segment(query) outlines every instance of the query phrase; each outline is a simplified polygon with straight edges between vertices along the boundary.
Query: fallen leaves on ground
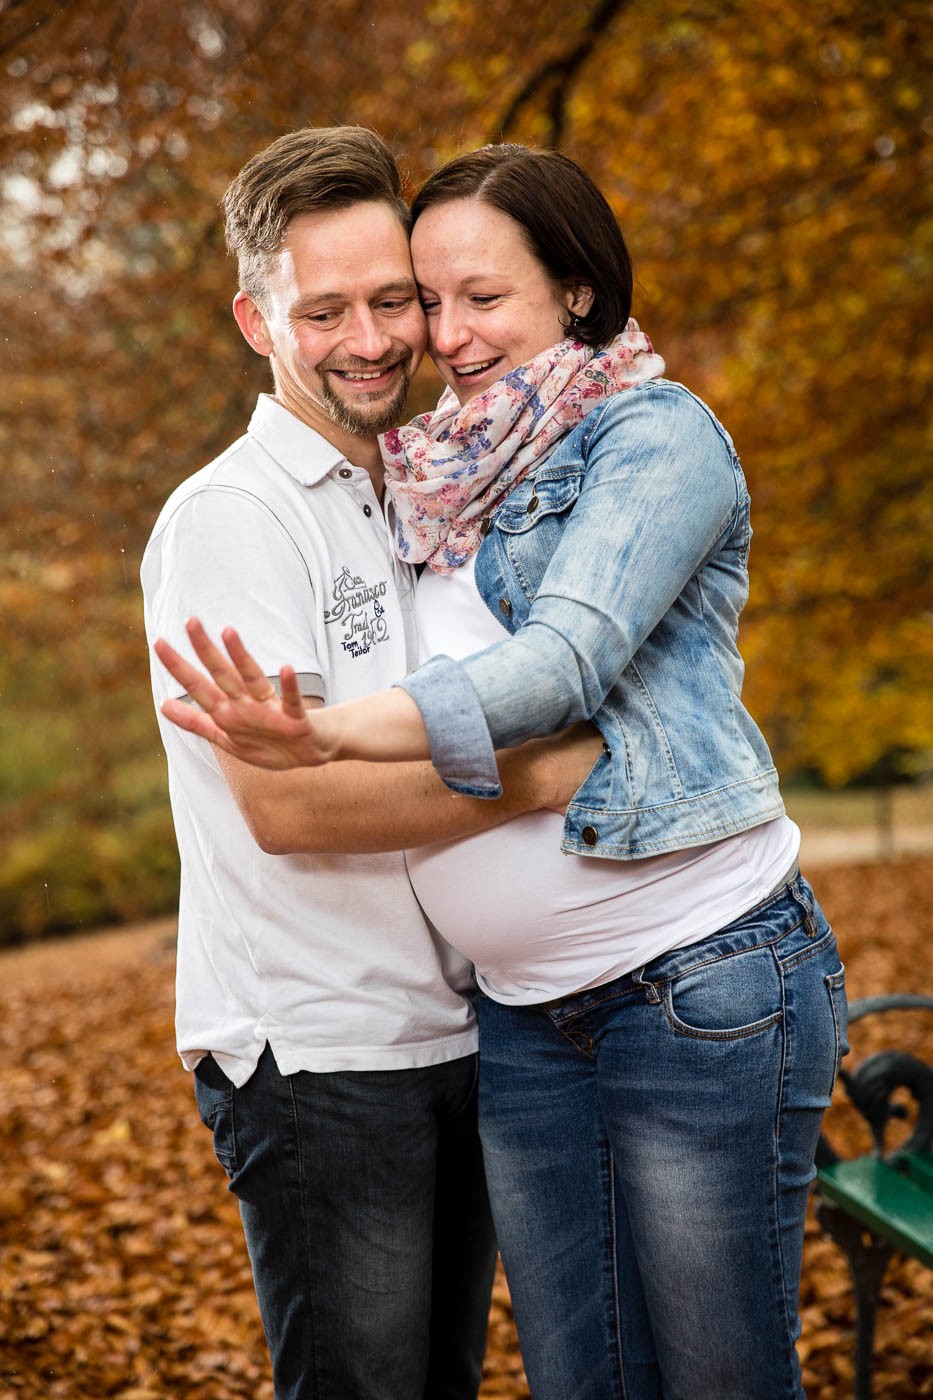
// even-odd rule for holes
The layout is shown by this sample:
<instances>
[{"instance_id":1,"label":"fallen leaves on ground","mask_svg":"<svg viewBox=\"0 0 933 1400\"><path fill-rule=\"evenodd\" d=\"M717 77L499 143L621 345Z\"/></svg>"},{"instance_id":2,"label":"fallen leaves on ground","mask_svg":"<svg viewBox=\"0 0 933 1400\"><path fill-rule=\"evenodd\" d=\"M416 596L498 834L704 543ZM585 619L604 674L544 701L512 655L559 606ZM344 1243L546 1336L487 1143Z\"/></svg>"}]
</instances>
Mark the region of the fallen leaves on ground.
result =
<instances>
[{"instance_id":1,"label":"fallen leaves on ground","mask_svg":"<svg viewBox=\"0 0 933 1400\"><path fill-rule=\"evenodd\" d=\"M194 1108L191 1084L175 1058L172 1027L173 944L169 925L4 954L0 959L0 1152L0 1394L7 1400L167 1400L273 1400L270 1373L236 1209ZM852 998L880 992L929 990L933 942L933 858L821 871L817 891L838 932ZM806 1243L800 1348L808 1396L813 1400L849 1400L853 1371L853 1297L845 1259L811 1221ZM886 1276L876 1338L876 1400L914 1400L933 1395L933 1331L929 1272L913 1261L895 1258ZM521 1400L528 1395L504 1280L496 1280L483 1400ZM933 1059L933 1015L901 1013L860 1023L852 1030L853 1061L889 1043ZM844 1156L868 1149L867 1133L844 1105L833 1109L827 1131Z\"/></svg>"}]
</instances>

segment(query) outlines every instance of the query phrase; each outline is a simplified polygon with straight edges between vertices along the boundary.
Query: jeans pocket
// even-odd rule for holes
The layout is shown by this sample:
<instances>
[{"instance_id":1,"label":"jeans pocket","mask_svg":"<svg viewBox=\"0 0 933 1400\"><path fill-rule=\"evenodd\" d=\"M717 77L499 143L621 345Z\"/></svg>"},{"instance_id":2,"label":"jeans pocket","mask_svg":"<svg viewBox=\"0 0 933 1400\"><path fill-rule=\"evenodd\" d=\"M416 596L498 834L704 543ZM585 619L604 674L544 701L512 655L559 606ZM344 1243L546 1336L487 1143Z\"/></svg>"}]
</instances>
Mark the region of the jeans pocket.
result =
<instances>
[{"instance_id":1,"label":"jeans pocket","mask_svg":"<svg viewBox=\"0 0 933 1400\"><path fill-rule=\"evenodd\" d=\"M724 956L688 970L672 980L665 989L663 1001L667 1018L675 1033L711 1040L729 1040L753 1036L780 1022L783 1018L782 978L771 950L765 947Z\"/></svg>"},{"instance_id":2,"label":"jeans pocket","mask_svg":"<svg viewBox=\"0 0 933 1400\"><path fill-rule=\"evenodd\" d=\"M215 1155L228 1178L233 1178L237 1169L234 1124L234 1105L235 1087L209 1054L199 1062L194 1071L195 1095L201 1121L212 1133Z\"/></svg>"},{"instance_id":3,"label":"jeans pocket","mask_svg":"<svg viewBox=\"0 0 933 1400\"><path fill-rule=\"evenodd\" d=\"M842 1059L849 1051L847 1032L847 1003L845 987L845 966L840 964L838 971L828 975L824 978L834 1022L836 1047L833 1081L833 1088L837 1080Z\"/></svg>"}]
</instances>

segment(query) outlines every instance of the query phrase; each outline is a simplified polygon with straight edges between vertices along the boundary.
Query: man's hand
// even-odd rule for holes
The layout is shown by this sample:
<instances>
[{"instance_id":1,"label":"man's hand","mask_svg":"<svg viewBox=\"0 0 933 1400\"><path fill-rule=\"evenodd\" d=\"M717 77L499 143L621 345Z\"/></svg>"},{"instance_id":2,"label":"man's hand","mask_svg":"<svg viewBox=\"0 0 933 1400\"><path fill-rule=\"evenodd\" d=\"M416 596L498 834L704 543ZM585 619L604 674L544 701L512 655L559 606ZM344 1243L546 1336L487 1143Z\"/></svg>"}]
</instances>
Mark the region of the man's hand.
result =
<instances>
[{"instance_id":1,"label":"man's hand","mask_svg":"<svg viewBox=\"0 0 933 1400\"><path fill-rule=\"evenodd\" d=\"M550 738L529 741L514 749L497 751L496 756L503 784L509 796L519 799L526 810L549 809L563 815L576 792L583 783L604 750L602 738L596 727L587 722L581 722Z\"/></svg>"},{"instance_id":2,"label":"man's hand","mask_svg":"<svg viewBox=\"0 0 933 1400\"><path fill-rule=\"evenodd\" d=\"M325 764L334 756L325 710L316 709L308 714L293 668L285 666L281 672L281 700L233 628L224 629L222 636L228 655L224 655L210 640L200 622L193 618L185 626L193 647L211 678L189 663L162 638L154 643L156 655L195 704L179 699L162 702L161 711L174 724L213 743L226 752L246 762L272 770Z\"/></svg>"}]
</instances>

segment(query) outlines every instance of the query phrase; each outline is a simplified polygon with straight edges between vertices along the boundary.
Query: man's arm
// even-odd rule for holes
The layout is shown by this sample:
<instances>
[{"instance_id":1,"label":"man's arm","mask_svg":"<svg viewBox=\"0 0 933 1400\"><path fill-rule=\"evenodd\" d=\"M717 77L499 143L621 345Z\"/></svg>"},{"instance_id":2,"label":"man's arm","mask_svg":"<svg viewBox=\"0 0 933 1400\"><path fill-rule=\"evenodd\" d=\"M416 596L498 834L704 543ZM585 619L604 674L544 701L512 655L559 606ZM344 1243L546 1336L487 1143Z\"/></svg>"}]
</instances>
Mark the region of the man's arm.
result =
<instances>
[{"instance_id":1,"label":"man's arm","mask_svg":"<svg viewBox=\"0 0 933 1400\"><path fill-rule=\"evenodd\" d=\"M504 796L494 801L457 795L446 786L428 762L389 764L348 761L320 768L276 772L259 769L215 748L221 770L258 846L270 854L382 852L451 840L494 827L524 812L546 808L563 811L601 753L601 739L594 728L582 724L553 739L533 742L499 754Z\"/></svg>"}]
</instances>

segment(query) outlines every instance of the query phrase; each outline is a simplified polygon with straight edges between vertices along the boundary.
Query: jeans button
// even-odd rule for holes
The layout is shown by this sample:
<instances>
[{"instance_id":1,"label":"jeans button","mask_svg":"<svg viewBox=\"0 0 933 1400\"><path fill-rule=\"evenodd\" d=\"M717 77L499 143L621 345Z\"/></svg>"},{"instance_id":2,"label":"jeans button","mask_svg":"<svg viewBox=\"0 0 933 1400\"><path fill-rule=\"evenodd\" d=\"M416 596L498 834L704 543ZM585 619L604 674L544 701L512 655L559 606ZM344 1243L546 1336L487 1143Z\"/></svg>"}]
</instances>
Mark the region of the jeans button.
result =
<instances>
[{"instance_id":1,"label":"jeans button","mask_svg":"<svg viewBox=\"0 0 933 1400\"><path fill-rule=\"evenodd\" d=\"M526 511L530 514L537 510L540 503L537 495L532 495L527 504Z\"/></svg>"},{"instance_id":2,"label":"jeans button","mask_svg":"<svg viewBox=\"0 0 933 1400\"><path fill-rule=\"evenodd\" d=\"M512 606L510 601L504 597L499 598L499 608L504 617L509 617L512 612Z\"/></svg>"},{"instance_id":3,"label":"jeans button","mask_svg":"<svg viewBox=\"0 0 933 1400\"><path fill-rule=\"evenodd\" d=\"M588 846L592 847L596 845L598 840L598 833L597 829L591 826L587 826L582 829L581 835L583 842Z\"/></svg>"},{"instance_id":4,"label":"jeans button","mask_svg":"<svg viewBox=\"0 0 933 1400\"><path fill-rule=\"evenodd\" d=\"M486 536L492 527L492 518L488 516L481 519L479 528L481 536Z\"/></svg>"}]
</instances>

